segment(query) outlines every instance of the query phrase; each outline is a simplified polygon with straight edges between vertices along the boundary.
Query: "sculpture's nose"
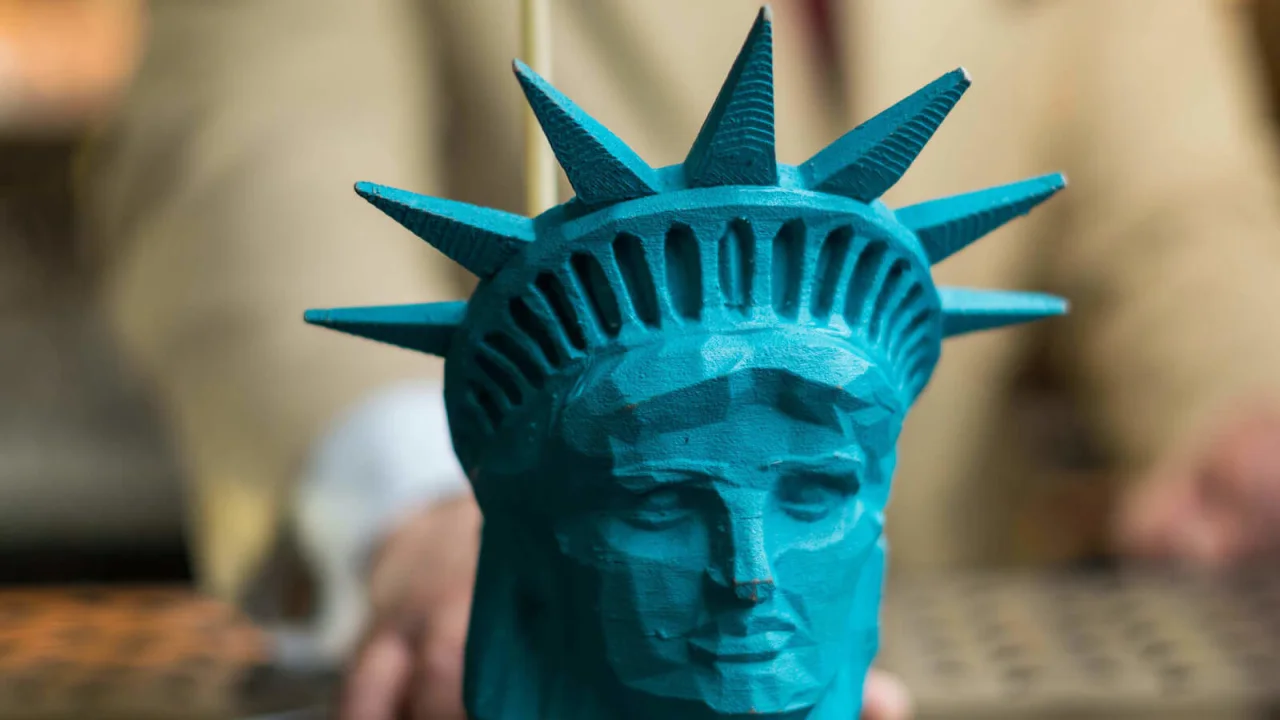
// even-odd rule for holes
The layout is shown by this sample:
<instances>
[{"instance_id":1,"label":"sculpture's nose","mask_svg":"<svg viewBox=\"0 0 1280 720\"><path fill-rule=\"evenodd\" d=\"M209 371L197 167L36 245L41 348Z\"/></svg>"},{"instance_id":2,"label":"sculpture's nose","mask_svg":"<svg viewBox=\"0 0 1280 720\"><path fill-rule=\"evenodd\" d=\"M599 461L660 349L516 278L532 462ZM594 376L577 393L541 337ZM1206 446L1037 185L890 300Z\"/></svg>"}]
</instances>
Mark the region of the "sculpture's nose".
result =
<instances>
[{"instance_id":1,"label":"sculpture's nose","mask_svg":"<svg viewBox=\"0 0 1280 720\"><path fill-rule=\"evenodd\" d=\"M758 604L766 602L771 598L774 590L774 581L770 578L741 581L734 581L734 593L739 600L753 604Z\"/></svg>"},{"instance_id":2,"label":"sculpture's nose","mask_svg":"<svg viewBox=\"0 0 1280 720\"><path fill-rule=\"evenodd\" d=\"M729 536L723 564L725 585L731 590L738 601L753 604L766 603L773 595L775 584L767 552L762 517L748 517L730 518Z\"/></svg>"}]
</instances>

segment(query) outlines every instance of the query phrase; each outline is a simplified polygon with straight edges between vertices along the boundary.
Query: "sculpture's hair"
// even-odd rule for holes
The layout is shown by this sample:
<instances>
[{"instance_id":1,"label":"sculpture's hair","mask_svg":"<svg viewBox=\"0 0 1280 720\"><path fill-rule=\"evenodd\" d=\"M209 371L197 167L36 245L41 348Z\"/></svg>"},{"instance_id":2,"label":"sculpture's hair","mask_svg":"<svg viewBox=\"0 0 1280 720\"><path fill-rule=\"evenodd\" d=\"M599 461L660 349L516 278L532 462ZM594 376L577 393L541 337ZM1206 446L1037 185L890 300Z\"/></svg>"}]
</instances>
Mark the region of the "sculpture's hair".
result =
<instances>
[{"instance_id":1,"label":"sculpture's hair","mask_svg":"<svg viewBox=\"0 0 1280 720\"><path fill-rule=\"evenodd\" d=\"M767 8L762 11L683 164L655 170L607 129L519 61L515 74L577 196L534 219L361 182L357 192L482 280L470 302L308 311L307 321L446 358L446 394L456 450L469 473L475 472L493 438L545 421L575 378L600 357L682 336L751 333L818 333L842 339L882 364L905 405L912 403L931 378L944 337L1032 320L1065 311L1065 302L1040 294L935 287L930 267L1043 201L1065 185L1061 175L1051 175L892 210L878 200L905 172L971 82L963 69L950 72L851 131L798 167L780 164L775 153L771 21Z\"/></svg>"}]
</instances>

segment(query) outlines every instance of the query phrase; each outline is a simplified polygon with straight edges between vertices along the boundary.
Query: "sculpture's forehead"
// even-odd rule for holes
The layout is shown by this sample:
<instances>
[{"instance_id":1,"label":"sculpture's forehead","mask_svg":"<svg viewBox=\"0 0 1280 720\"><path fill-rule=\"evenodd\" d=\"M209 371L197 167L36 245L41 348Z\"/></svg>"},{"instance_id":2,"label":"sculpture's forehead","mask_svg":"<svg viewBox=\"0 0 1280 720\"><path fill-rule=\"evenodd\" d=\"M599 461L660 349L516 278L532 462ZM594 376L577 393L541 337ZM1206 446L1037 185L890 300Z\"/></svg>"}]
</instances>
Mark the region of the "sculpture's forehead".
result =
<instances>
[{"instance_id":1,"label":"sculpture's forehead","mask_svg":"<svg viewBox=\"0 0 1280 720\"><path fill-rule=\"evenodd\" d=\"M833 338L802 332L777 331L696 338L632 351L594 370L567 404L560 429L564 439L587 455L612 454L617 447L651 442L660 437L713 427L734 426L728 437L741 438L755 433L780 435L825 429L843 438L866 434L869 438L892 437L906 407L900 391L872 357Z\"/></svg>"},{"instance_id":2,"label":"sculpture's forehead","mask_svg":"<svg viewBox=\"0 0 1280 720\"><path fill-rule=\"evenodd\" d=\"M879 424L867 425L857 421L853 412L845 411L802 417L770 402L753 402L749 400L734 407L732 411L706 418L708 422L682 423L680 428L668 422L647 423L655 415L665 415L642 406L636 410L634 420L640 431L630 435L618 433L609 436L606 453L613 458L615 469L632 467L637 464L653 467L743 467L748 470L767 470L770 465L790 460L814 465L837 456L861 461L888 449L881 447Z\"/></svg>"},{"instance_id":3,"label":"sculpture's forehead","mask_svg":"<svg viewBox=\"0 0 1280 720\"><path fill-rule=\"evenodd\" d=\"M897 405L886 393L891 388L889 376L872 358L872 352L856 348L847 337L837 341L815 333L796 330L767 331L679 338L626 354L600 374L597 391L623 406L636 406L667 396L683 397L692 402L699 394L696 388L703 388L708 403L717 395L742 406L754 402L767 406L778 396L802 394L802 385L838 391L862 399L866 404ZM696 413L696 404L685 408Z\"/></svg>"}]
</instances>

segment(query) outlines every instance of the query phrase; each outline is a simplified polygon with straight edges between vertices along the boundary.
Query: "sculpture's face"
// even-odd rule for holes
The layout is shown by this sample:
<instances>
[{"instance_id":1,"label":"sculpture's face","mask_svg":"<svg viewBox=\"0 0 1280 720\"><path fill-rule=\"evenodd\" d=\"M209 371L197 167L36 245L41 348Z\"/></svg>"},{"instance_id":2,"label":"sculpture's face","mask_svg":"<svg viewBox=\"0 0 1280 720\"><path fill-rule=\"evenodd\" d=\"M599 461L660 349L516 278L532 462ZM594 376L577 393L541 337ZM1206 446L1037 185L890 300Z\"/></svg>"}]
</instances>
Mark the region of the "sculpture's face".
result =
<instances>
[{"instance_id":1,"label":"sculpture's face","mask_svg":"<svg viewBox=\"0 0 1280 720\"><path fill-rule=\"evenodd\" d=\"M719 714L773 714L814 705L843 669L859 684L874 651L882 562L879 541L900 416L884 405L834 407L832 396L883 398L883 380L874 367L866 366L841 390L779 371L741 371L699 387L627 406L622 413L597 420L620 428L609 437L605 458L581 459L577 486L587 488L580 510L563 519L556 531L565 552L588 576L598 595L574 610L595 615L613 672L624 686L649 695L701 703Z\"/></svg>"}]
</instances>

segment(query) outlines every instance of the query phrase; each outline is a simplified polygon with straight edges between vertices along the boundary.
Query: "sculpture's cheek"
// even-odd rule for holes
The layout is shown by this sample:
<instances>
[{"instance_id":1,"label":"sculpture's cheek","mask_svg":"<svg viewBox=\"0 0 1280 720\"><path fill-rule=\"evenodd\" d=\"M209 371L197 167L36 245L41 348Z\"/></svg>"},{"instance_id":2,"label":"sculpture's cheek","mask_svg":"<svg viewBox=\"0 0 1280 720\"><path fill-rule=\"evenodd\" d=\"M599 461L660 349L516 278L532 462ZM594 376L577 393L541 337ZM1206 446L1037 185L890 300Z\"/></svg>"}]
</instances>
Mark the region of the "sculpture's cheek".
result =
<instances>
[{"instance_id":1,"label":"sculpture's cheek","mask_svg":"<svg viewBox=\"0 0 1280 720\"><path fill-rule=\"evenodd\" d=\"M682 686L691 682L689 677L688 636L697 628L701 599L702 571L682 562L668 564L657 558L633 558L627 561L600 568L599 620L609 663L623 685L652 694L688 696L692 689Z\"/></svg>"},{"instance_id":2,"label":"sculpture's cheek","mask_svg":"<svg viewBox=\"0 0 1280 720\"><path fill-rule=\"evenodd\" d=\"M623 684L643 690L644 679L670 673L687 662L686 637L697 625L697 613L702 604L701 579L706 567L704 530L698 522L683 522L659 529L641 527L616 514L604 512L583 516L559 529L557 534L562 552L587 576L598 595L581 609L596 616L581 619L596 625L603 639L609 664Z\"/></svg>"},{"instance_id":3,"label":"sculpture's cheek","mask_svg":"<svg viewBox=\"0 0 1280 720\"><path fill-rule=\"evenodd\" d=\"M866 628L875 626L879 602L869 602L866 597L870 591L878 599L878 587L866 588L868 570L883 563L877 559L881 526L875 513L855 513L851 522L823 543L799 542L779 550L775 560L780 593L803 611L797 614L807 620L805 632L814 642L812 653L807 653L814 675L824 679L832 678L849 660L849 648L862 644Z\"/></svg>"}]
</instances>

